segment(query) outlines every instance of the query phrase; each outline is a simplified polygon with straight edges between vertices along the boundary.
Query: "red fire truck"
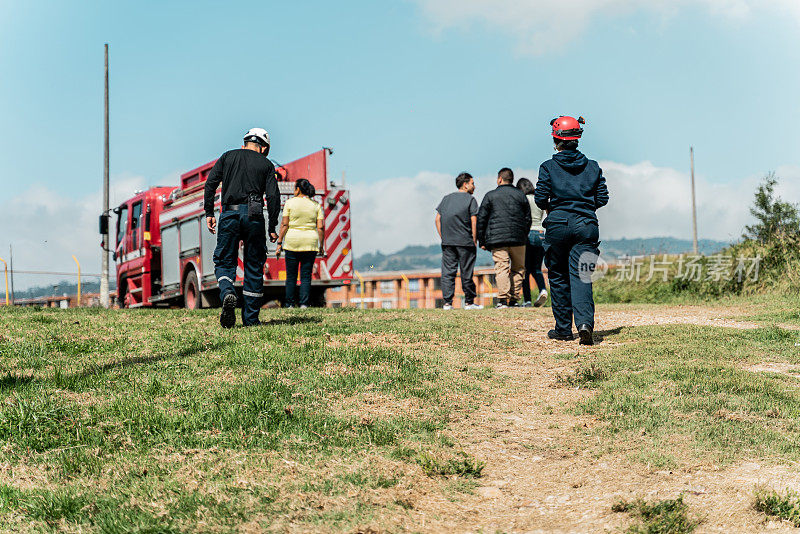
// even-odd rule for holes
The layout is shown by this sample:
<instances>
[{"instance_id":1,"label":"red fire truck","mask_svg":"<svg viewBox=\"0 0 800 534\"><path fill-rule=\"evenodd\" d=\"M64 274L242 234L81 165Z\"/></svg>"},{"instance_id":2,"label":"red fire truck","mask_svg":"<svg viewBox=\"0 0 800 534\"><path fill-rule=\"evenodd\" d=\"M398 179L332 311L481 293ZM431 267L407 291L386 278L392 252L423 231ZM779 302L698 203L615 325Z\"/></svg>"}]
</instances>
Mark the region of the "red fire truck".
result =
<instances>
[{"instance_id":1,"label":"red fire truck","mask_svg":"<svg viewBox=\"0 0 800 534\"><path fill-rule=\"evenodd\" d=\"M182 305L189 309L220 306L217 280L214 275L213 254L217 236L207 231L203 205L204 184L215 160L182 175L179 187L154 187L136 194L113 210L117 215L115 258L119 301L125 308ZM325 218L325 254L317 256L312 277L312 303L323 306L325 289L351 283L353 273L350 228L350 204L348 191L327 179L327 159L331 151L325 148L310 155L283 165L275 164L282 205L293 194L295 180L306 177L317 190L316 200L323 206ZM286 272L284 260L275 258L275 245L268 242L268 258L265 263L263 278L266 301L283 299ZM236 286L241 287L243 272L243 250L240 246ZM219 221L220 195L219 190L215 199L216 216Z\"/></svg>"}]
</instances>

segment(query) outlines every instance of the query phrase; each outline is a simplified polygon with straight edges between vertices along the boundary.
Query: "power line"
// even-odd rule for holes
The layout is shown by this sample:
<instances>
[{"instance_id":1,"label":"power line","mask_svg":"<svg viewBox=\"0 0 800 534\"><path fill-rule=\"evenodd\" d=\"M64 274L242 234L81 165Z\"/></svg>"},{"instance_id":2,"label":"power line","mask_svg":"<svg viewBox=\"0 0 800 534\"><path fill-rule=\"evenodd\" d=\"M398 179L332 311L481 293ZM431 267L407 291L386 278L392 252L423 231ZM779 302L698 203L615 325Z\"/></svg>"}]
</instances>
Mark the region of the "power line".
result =
<instances>
[{"instance_id":1,"label":"power line","mask_svg":"<svg viewBox=\"0 0 800 534\"><path fill-rule=\"evenodd\" d=\"M43 271L29 270L21 270L15 269L12 273L19 274L26 274L49 275L74 276L77 278L78 274L74 272ZM80 277L101 277L101 274L91 273L82 273Z\"/></svg>"}]
</instances>

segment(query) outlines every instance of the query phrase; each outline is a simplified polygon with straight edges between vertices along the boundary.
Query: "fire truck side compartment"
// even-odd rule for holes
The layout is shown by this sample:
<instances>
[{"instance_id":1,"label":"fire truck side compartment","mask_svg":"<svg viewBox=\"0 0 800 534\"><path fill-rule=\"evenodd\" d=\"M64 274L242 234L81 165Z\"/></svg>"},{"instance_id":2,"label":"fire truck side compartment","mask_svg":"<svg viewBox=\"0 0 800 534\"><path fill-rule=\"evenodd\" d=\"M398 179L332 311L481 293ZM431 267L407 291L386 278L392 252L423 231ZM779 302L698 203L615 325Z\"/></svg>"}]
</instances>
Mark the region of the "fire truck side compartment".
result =
<instances>
[{"instance_id":1,"label":"fire truck side compartment","mask_svg":"<svg viewBox=\"0 0 800 534\"><path fill-rule=\"evenodd\" d=\"M180 223L180 248L182 257L199 253L200 249L199 218L195 218L184 221Z\"/></svg>"},{"instance_id":2,"label":"fire truck side compartment","mask_svg":"<svg viewBox=\"0 0 800 534\"><path fill-rule=\"evenodd\" d=\"M178 226L174 225L162 228L161 232L162 248L162 282L164 289L170 288L179 284L180 280L179 278L180 274L178 271L179 267Z\"/></svg>"},{"instance_id":3,"label":"fire truck side compartment","mask_svg":"<svg viewBox=\"0 0 800 534\"><path fill-rule=\"evenodd\" d=\"M213 252L216 247L216 235L205 229L203 224L206 219L201 219L201 265L203 282L200 283L205 286L208 281L216 282L214 274ZM215 210L215 220L220 221L219 210Z\"/></svg>"}]
</instances>

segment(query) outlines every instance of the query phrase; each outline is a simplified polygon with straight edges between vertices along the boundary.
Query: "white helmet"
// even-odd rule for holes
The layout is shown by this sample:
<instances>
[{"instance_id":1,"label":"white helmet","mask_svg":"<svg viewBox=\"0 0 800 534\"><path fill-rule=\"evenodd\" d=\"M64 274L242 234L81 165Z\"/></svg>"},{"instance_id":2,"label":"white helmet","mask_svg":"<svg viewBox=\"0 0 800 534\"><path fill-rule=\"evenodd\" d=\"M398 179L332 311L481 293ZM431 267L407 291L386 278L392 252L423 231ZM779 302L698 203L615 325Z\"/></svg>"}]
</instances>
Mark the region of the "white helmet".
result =
<instances>
[{"instance_id":1,"label":"white helmet","mask_svg":"<svg viewBox=\"0 0 800 534\"><path fill-rule=\"evenodd\" d=\"M262 128L252 128L244 135L244 141L246 142L250 141L255 142L263 146L268 147L270 146L270 140L268 132Z\"/></svg>"}]
</instances>

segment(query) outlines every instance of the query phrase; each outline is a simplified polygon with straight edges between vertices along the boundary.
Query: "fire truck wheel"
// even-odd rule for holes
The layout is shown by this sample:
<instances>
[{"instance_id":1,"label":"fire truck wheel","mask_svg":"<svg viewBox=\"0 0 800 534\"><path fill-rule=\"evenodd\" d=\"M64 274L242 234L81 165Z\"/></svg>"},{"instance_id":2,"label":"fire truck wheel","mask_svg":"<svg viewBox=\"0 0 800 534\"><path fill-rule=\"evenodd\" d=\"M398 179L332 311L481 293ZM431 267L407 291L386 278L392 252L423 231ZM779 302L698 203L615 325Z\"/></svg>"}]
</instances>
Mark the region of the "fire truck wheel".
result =
<instances>
[{"instance_id":1,"label":"fire truck wheel","mask_svg":"<svg viewBox=\"0 0 800 534\"><path fill-rule=\"evenodd\" d=\"M200 294L198 281L196 273L194 271L190 271L186 277L184 284L184 305L186 309L194 310L200 308Z\"/></svg>"},{"instance_id":2,"label":"fire truck wheel","mask_svg":"<svg viewBox=\"0 0 800 534\"><path fill-rule=\"evenodd\" d=\"M118 290L118 294L117 298L120 306L125 308L129 307L130 302L129 301L129 296L126 290L127 286L127 279L122 279L119 284Z\"/></svg>"}]
</instances>

